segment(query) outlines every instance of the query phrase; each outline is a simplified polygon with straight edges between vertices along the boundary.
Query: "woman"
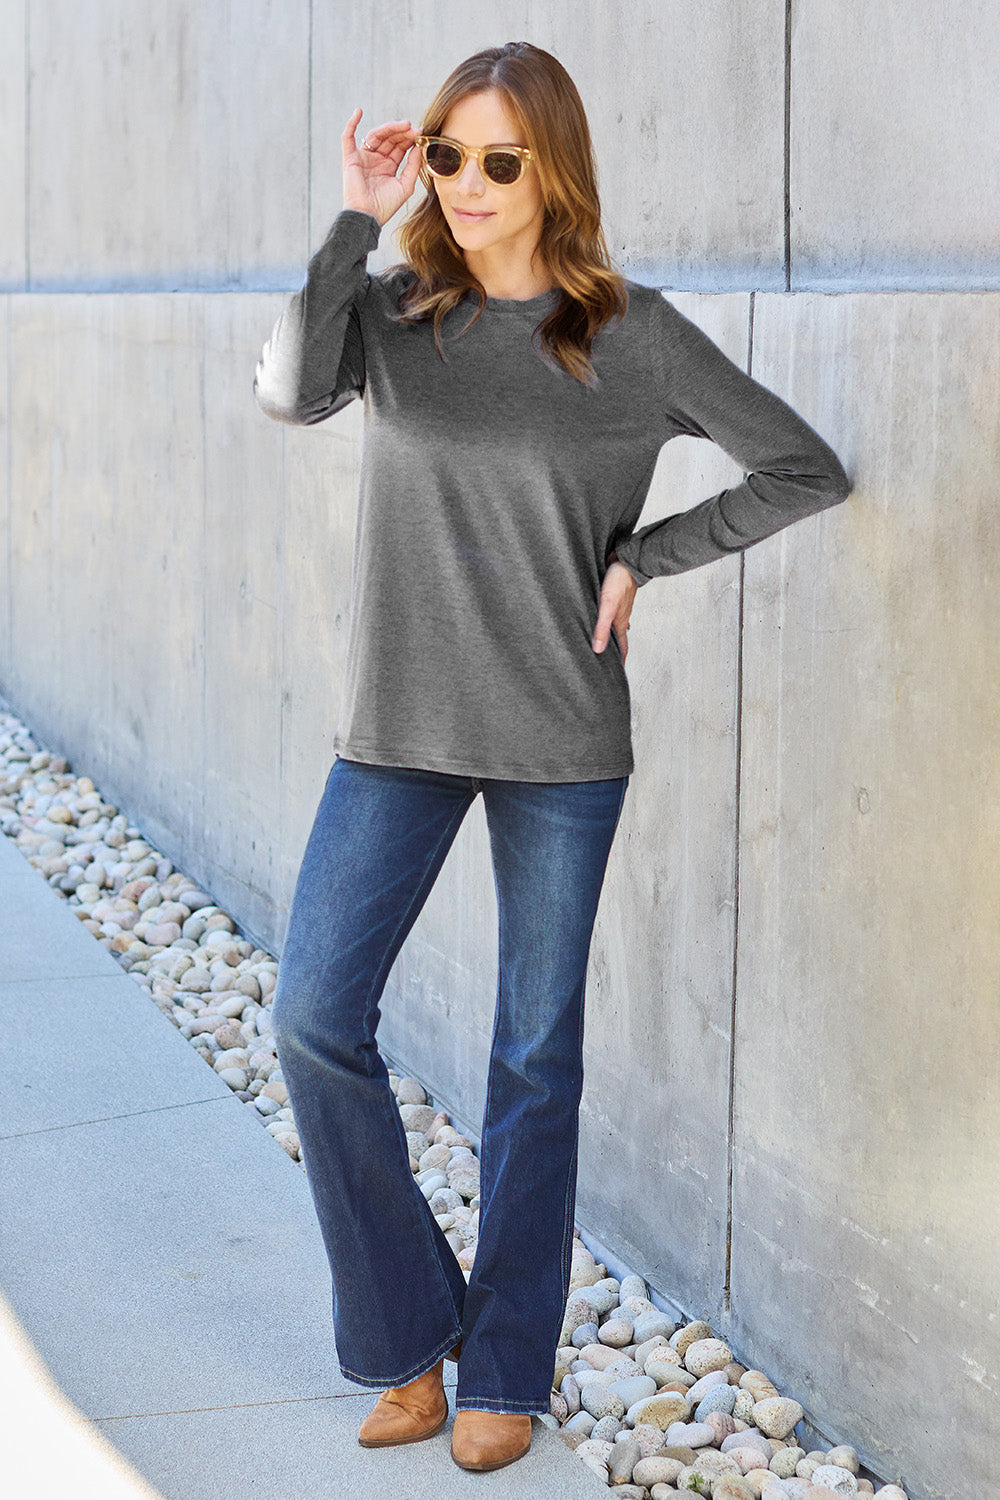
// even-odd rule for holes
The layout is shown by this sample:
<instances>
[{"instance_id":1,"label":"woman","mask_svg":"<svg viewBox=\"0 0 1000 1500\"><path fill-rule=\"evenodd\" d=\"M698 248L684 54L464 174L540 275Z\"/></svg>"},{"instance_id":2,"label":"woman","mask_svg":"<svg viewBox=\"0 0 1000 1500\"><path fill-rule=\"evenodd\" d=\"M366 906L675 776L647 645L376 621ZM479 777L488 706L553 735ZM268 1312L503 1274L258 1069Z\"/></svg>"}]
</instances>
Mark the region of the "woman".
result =
<instances>
[{"instance_id":1,"label":"woman","mask_svg":"<svg viewBox=\"0 0 1000 1500\"><path fill-rule=\"evenodd\" d=\"M347 669L333 763L296 885L273 1009L277 1041L333 1274L335 1340L344 1375L383 1393L358 1435L368 1447L423 1440L447 1421L441 1361L460 1356L452 1456L465 1469L497 1469L529 1451L532 1413L546 1412L568 1281L574 1214L585 975L599 893L633 762L625 662L633 597L648 581L721 558L845 497L849 487L834 453L790 408L747 377L658 293L616 272L604 243L587 121L575 87L555 57L525 42L478 52L450 75L416 132L405 119L382 124L357 145L358 108L343 133L344 207L264 349L254 389L266 414L291 423L320 422L360 396L365 418ZM467 1281L409 1168L405 1136L375 1039L385 978L433 883L467 809L483 792L499 910L499 983L482 1138L479 1242ZM751 472L743 482L679 515L635 530L660 447L680 432L711 438ZM382 229L413 193L419 175L427 193L399 231L405 263L373 276L365 265Z\"/></svg>"}]
</instances>

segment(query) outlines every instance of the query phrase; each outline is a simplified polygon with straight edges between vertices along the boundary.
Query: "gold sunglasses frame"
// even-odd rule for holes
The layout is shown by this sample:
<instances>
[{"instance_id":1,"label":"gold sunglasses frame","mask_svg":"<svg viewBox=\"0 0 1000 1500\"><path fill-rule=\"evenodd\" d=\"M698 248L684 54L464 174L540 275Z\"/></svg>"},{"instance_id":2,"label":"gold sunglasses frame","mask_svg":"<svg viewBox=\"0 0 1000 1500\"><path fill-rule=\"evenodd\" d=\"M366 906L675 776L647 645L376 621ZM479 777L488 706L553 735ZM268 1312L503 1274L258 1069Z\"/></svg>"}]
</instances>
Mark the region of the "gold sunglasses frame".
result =
<instances>
[{"instance_id":1,"label":"gold sunglasses frame","mask_svg":"<svg viewBox=\"0 0 1000 1500\"><path fill-rule=\"evenodd\" d=\"M423 169L433 178L450 181L460 177L470 157L474 159L482 176L494 186L514 186L521 180L526 166L534 160L530 148L510 145L490 145L475 149L447 137L422 134L417 136L414 143L420 150ZM484 171L481 162L482 156L499 151L517 156L521 162L521 167L516 178L510 183L497 182ZM426 146L432 142L441 142L458 150L461 158L458 170L451 174L441 174L434 172L427 162Z\"/></svg>"}]
</instances>

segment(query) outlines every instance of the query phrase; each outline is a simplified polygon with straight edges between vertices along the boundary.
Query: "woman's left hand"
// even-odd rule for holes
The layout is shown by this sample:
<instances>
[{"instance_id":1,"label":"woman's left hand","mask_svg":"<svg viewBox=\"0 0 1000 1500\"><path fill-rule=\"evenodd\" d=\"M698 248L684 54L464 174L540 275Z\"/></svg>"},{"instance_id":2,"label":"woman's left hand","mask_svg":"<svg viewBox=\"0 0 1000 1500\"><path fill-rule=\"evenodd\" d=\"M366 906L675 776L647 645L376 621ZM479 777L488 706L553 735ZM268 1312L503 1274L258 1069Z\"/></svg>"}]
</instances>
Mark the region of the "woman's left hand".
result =
<instances>
[{"instance_id":1,"label":"woman's left hand","mask_svg":"<svg viewBox=\"0 0 1000 1500\"><path fill-rule=\"evenodd\" d=\"M628 569L615 559L609 565L602 582L599 605L599 611L593 637L593 650L599 654L604 650L609 640L610 630L614 629L621 651L623 663L627 655L628 645L627 633L633 604L638 587Z\"/></svg>"}]
</instances>

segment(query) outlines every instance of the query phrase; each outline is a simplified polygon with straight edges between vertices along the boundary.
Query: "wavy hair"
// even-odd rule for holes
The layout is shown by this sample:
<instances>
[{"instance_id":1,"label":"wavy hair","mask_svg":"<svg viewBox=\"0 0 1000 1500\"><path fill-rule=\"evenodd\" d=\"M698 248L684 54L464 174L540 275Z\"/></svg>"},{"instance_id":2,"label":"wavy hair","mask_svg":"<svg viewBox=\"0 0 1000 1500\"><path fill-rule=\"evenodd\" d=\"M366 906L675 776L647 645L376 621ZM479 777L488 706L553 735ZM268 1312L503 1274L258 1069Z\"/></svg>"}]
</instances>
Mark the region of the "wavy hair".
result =
<instances>
[{"instance_id":1,"label":"wavy hair","mask_svg":"<svg viewBox=\"0 0 1000 1500\"><path fill-rule=\"evenodd\" d=\"M553 310L536 327L543 351L574 378L591 387L597 381L590 358L594 337L607 322L625 315L628 301L624 278L611 260L601 226L596 167L587 119L578 91L565 69L551 54L527 42L512 42L475 53L451 72L424 115L420 133L440 136L449 111L463 99L490 89L500 92L523 133L538 172L544 208L539 254L562 293ZM399 320L413 324L432 320L437 351L445 359L441 336L442 319L470 292L478 297L479 306L461 333L470 328L485 308L486 292L469 269L450 232L429 173L421 166L420 177L428 193L398 231L399 246L414 279L399 298Z\"/></svg>"}]
</instances>

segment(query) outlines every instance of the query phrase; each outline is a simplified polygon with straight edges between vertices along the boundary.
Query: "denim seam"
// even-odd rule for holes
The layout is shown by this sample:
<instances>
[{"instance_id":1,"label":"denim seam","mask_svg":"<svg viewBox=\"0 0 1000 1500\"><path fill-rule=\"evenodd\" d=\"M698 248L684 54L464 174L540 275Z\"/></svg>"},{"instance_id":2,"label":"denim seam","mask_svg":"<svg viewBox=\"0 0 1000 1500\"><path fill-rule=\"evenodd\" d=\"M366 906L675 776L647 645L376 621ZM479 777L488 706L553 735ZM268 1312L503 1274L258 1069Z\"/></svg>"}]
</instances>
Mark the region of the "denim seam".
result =
<instances>
[{"instance_id":1,"label":"denim seam","mask_svg":"<svg viewBox=\"0 0 1000 1500\"><path fill-rule=\"evenodd\" d=\"M514 1413L541 1414L549 1411L550 1403L547 1398L542 1401L507 1401L496 1397L482 1398L471 1396L456 1397L456 1409L465 1410L471 1409L482 1410L501 1414L509 1412Z\"/></svg>"},{"instance_id":2,"label":"denim seam","mask_svg":"<svg viewBox=\"0 0 1000 1500\"><path fill-rule=\"evenodd\" d=\"M563 1212L563 1223L562 1246L559 1271L562 1302L558 1316L558 1326L554 1329L553 1346L557 1350L565 1314L567 1271L571 1258L573 1219L570 1209L571 1198L575 1198L575 1190L578 1162L578 1146L574 1148L567 1175ZM578 1036L578 1055L582 1058L585 1012L586 973L582 981L584 990L579 1007Z\"/></svg>"},{"instance_id":3,"label":"denim seam","mask_svg":"<svg viewBox=\"0 0 1000 1500\"><path fill-rule=\"evenodd\" d=\"M501 939L503 928L503 903L500 882L497 877L496 858L491 858L497 904L498 922L498 966L496 1004L490 1043L486 1095L484 1105L481 1146L480 1150L481 1184L490 1182L488 1171L490 1164L486 1149L489 1138L494 1077L493 1059L502 1011L504 969ZM521 1412L527 1407L533 1412L539 1410L536 1403L511 1402L501 1404L501 1397L482 1398L459 1396L456 1391L456 1409L483 1409L496 1412L515 1410ZM480 1230L483 1222L482 1200L481 1196L480 1211Z\"/></svg>"},{"instance_id":4,"label":"denim seam","mask_svg":"<svg viewBox=\"0 0 1000 1500\"><path fill-rule=\"evenodd\" d=\"M566 1288L569 1277L567 1273L571 1267L571 1250L573 1235L573 1219L576 1215L570 1213L570 1201L572 1196L575 1205L575 1190L578 1166L578 1144L574 1149L567 1180L563 1214L563 1228L560 1291L563 1297L563 1307L560 1312L558 1325L554 1333L554 1344L557 1349L565 1315ZM587 973L585 968L581 983L583 988L578 1013L578 1054L582 1059L585 1019L585 1001ZM621 784L619 804L611 835L608 851L609 858L620 819L629 777L624 777ZM601 887L604 878L602 874Z\"/></svg>"},{"instance_id":5,"label":"denim seam","mask_svg":"<svg viewBox=\"0 0 1000 1500\"><path fill-rule=\"evenodd\" d=\"M391 951L395 944L396 935L405 924L414 906L420 903L423 897L428 874L434 863L435 857L452 829L457 829L471 805L474 796L457 810L455 816L444 829L437 843L429 853L421 879L408 906L400 918L392 940L387 946L387 951ZM420 1212L418 1217L427 1238L433 1259L438 1268L448 1300L452 1305L456 1320L461 1321L461 1310L455 1307L447 1275L441 1260L439 1248L435 1240L426 1212ZM365 1002L365 1012L366 1022L369 1016L372 998L379 990L380 983L384 983L392 967L391 962L386 969L384 961L375 975ZM440 1347L446 1352L461 1336L461 1328L452 1339ZM437 1361L432 1360L423 1368L428 1369ZM397 1110L394 1118L401 1124ZM400 1383L406 1383L406 1379L401 1379ZM374 1384L368 1381L358 1383ZM359 1379L355 1375L348 1378Z\"/></svg>"},{"instance_id":6,"label":"denim seam","mask_svg":"<svg viewBox=\"0 0 1000 1500\"><path fill-rule=\"evenodd\" d=\"M489 1163L486 1152L494 1077L493 1058L500 1022L502 1003L504 969L501 945L501 935L503 931L503 904L500 885L497 875L495 858L491 858L498 917L497 984L495 1011L488 1056L487 1085L484 1107L480 1153L481 1180L489 1180L486 1169ZM480 1229L482 1226L482 1197L480 1203Z\"/></svg>"},{"instance_id":7,"label":"denim seam","mask_svg":"<svg viewBox=\"0 0 1000 1500\"><path fill-rule=\"evenodd\" d=\"M553 1336L553 1350L557 1348L565 1312L564 1286L566 1281L565 1267L570 1256L573 1223L570 1211L570 1200L574 1193L578 1162L578 1147L574 1151L567 1178L563 1209L562 1250L559 1269L560 1281L560 1292L563 1302ZM498 953L497 1003L490 1049L491 1060L498 1028L503 996L503 972L502 953ZM483 1149L486 1143L492 1091L492 1069L489 1069L483 1127ZM619 804L612 830L608 853L617 831L628 782L628 776L621 779ZM494 859L493 868L498 914L498 928L503 931L503 902ZM581 996L578 1025L578 1055L582 1057L584 1026L584 997ZM485 1409L510 1409L516 1404L518 1411L529 1407L531 1411L539 1411L536 1403L511 1403L505 1407L500 1407L495 1404ZM463 1396L455 1401L458 1408L480 1403L473 1398ZM581 982L585 992L586 982L586 965ZM485 1177L485 1148L481 1152ZM547 1403L541 1409L549 1410Z\"/></svg>"}]
</instances>

